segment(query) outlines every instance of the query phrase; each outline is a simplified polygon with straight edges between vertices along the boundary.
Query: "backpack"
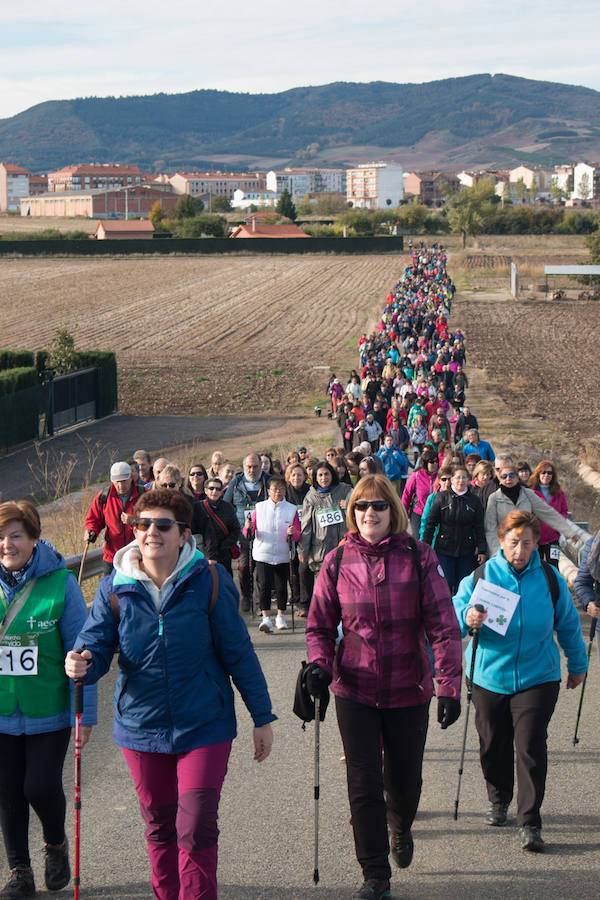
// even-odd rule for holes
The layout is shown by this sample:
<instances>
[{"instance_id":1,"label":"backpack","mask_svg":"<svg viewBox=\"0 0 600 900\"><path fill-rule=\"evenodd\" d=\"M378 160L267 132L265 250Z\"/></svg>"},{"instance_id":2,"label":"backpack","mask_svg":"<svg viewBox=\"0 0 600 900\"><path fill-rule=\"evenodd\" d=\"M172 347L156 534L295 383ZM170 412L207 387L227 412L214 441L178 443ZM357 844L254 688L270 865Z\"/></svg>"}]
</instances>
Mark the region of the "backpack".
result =
<instances>
[{"instance_id":1,"label":"backpack","mask_svg":"<svg viewBox=\"0 0 600 900\"><path fill-rule=\"evenodd\" d=\"M544 560L540 560L542 567L550 593L554 610L554 616L556 622L556 610L559 593L559 585L555 568ZM485 568L486 564L485 562L475 569L473 576L473 589L475 589L477 583L481 578L485 578Z\"/></svg>"}]
</instances>

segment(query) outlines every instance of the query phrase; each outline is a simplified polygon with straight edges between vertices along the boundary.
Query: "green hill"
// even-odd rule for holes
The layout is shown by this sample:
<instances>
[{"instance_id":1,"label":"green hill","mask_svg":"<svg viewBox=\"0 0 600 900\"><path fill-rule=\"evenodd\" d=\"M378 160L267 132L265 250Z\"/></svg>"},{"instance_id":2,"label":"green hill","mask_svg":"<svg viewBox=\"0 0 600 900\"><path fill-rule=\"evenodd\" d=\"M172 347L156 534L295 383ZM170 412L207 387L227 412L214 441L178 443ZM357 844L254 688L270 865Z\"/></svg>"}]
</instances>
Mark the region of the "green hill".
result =
<instances>
[{"instance_id":1,"label":"green hill","mask_svg":"<svg viewBox=\"0 0 600 900\"><path fill-rule=\"evenodd\" d=\"M260 160L298 160L333 164L380 156L415 165L458 168L464 165L512 165L519 159L553 163L600 155L600 92L586 88L500 75L483 74L419 84L370 83L366 84L338 83L315 87L302 87L275 94L248 94L203 89L185 94L75 99L45 102L0 122L0 158L41 172L79 161L137 163L146 171L216 165L260 164Z\"/></svg>"}]
</instances>

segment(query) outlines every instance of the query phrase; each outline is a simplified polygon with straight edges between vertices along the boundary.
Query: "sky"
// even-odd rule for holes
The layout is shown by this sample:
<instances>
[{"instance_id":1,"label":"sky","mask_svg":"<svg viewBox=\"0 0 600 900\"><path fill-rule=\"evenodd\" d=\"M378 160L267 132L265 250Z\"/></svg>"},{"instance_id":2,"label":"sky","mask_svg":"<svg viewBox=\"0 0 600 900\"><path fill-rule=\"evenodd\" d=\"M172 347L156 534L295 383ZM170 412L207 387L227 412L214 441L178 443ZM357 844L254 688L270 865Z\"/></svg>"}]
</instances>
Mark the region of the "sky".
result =
<instances>
[{"instance_id":1,"label":"sky","mask_svg":"<svg viewBox=\"0 0 600 900\"><path fill-rule=\"evenodd\" d=\"M295 87L342 81L422 82L488 72L580 85L600 90L597 38L600 15L599 0L579 0L574 8L563 0L504 0L446 0L381 0L370 4L360 0L304 0L299 5L261 0L194 4L180 0L159 3L153 0L103 0L102 4L81 0L61 0L61 4L48 4L47 0L28 0L22 6L14 2L0 20L0 118L9 117L43 101L81 97L185 92L205 88L256 93L274 93Z\"/></svg>"}]
</instances>

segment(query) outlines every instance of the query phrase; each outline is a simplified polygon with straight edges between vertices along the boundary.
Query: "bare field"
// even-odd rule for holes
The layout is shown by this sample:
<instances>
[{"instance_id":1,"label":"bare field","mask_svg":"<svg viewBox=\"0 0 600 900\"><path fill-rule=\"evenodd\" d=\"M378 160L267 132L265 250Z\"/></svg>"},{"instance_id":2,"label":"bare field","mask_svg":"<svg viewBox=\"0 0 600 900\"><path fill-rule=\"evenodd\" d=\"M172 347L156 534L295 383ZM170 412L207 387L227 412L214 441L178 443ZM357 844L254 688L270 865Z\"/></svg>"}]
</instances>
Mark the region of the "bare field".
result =
<instances>
[{"instance_id":1,"label":"bare field","mask_svg":"<svg viewBox=\"0 0 600 900\"><path fill-rule=\"evenodd\" d=\"M375 301L378 305L401 274L406 258L374 255L340 257L318 256L271 256L135 259L4 259L0 268L0 295L4 298L3 343L6 347L36 349L48 346L57 328L66 324L74 334L77 348L116 350L120 375L120 407L123 412L166 412L187 414L294 406L307 401L307 392L322 391L323 373L315 373L315 380L305 377L318 365L355 365L357 336L366 328Z\"/></svg>"}]
</instances>

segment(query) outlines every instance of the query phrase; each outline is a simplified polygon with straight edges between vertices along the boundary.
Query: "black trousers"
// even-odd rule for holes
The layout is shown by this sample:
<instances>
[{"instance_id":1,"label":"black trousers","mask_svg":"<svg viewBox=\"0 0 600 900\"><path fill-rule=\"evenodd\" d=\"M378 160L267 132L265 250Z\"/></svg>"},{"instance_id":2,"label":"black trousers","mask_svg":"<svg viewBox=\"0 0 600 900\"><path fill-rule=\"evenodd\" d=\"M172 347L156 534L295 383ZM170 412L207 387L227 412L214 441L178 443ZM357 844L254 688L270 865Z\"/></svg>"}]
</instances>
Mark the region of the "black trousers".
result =
<instances>
[{"instance_id":1,"label":"black trousers","mask_svg":"<svg viewBox=\"0 0 600 900\"><path fill-rule=\"evenodd\" d=\"M286 608L287 604L287 586L289 574L289 562L273 565L260 561L256 561L257 584L259 597L259 602L261 611L269 611L271 607L271 596L273 588L275 588L277 603L277 609L283 612Z\"/></svg>"},{"instance_id":2,"label":"black trousers","mask_svg":"<svg viewBox=\"0 0 600 900\"><path fill-rule=\"evenodd\" d=\"M541 826L540 809L544 798L547 769L547 728L553 713L559 693L560 682L548 682L511 695L495 693L473 684L473 701L476 711L475 723L479 735L481 764L490 802L508 802L512 801L514 786L514 751L516 751L517 795L517 825Z\"/></svg>"},{"instance_id":3,"label":"black trousers","mask_svg":"<svg viewBox=\"0 0 600 900\"><path fill-rule=\"evenodd\" d=\"M18 865L30 866L28 833L30 805L34 810L42 823L44 841L57 846L65 840L65 799L62 781L63 765L69 742L71 729L67 729L35 735L22 735L16 736L0 734L0 821L10 869Z\"/></svg>"},{"instance_id":4,"label":"black trousers","mask_svg":"<svg viewBox=\"0 0 600 900\"><path fill-rule=\"evenodd\" d=\"M242 603L250 604L252 597L254 586L254 576L255 562L251 559L250 546L250 542L244 535L240 535L239 541L240 555L238 562L239 580Z\"/></svg>"},{"instance_id":5,"label":"black trousers","mask_svg":"<svg viewBox=\"0 0 600 900\"><path fill-rule=\"evenodd\" d=\"M404 832L411 827L417 811L422 785L422 763L428 725L429 703L413 707L386 709L366 706L347 699L336 697L336 712L346 758L348 790L357 859L362 867L364 878L390 878L388 827L394 832Z\"/></svg>"},{"instance_id":6,"label":"black trousers","mask_svg":"<svg viewBox=\"0 0 600 900\"><path fill-rule=\"evenodd\" d=\"M314 576L310 569L307 561L301 563L296 555L292 561L290 586L293 601L296 606L308 611L314 584Z\"/></svg>"},{"instance_id":7,"label":"black trousers","mask_svg":"<svg viewBox=\"0 0 600 900\"><path fill-rule=\"evenodd\" d=\"M552 558L550 554L551 550L560 546L554 543L549 544L541 544L538 546L538 550L541 560L547 561L549 563L557 569L558 569L559 565L559 558Z\"/></svg>"}]
</instances>

